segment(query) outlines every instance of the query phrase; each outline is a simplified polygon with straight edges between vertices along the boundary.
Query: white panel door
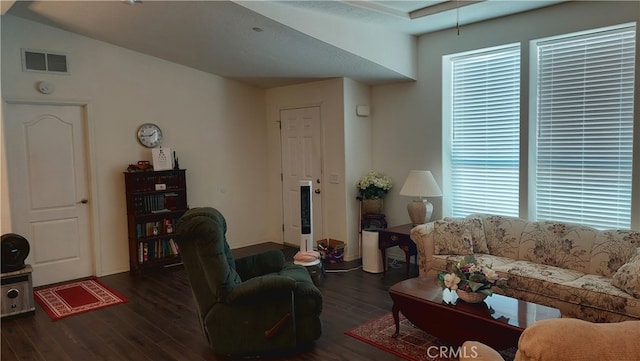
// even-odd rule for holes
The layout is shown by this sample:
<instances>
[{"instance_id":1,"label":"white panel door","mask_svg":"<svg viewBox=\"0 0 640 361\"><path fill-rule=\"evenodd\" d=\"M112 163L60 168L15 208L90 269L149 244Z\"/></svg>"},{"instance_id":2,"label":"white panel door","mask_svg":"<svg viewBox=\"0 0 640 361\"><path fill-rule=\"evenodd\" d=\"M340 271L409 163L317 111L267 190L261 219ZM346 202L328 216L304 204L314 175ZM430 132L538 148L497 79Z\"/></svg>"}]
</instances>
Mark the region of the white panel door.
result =
<instances>
[{"instance_id":1,"label":"white panel door","mask_svg":"<svg viewBox=\"0 0 640 361\"><path fill-rule=\"evenodd\" d=\"M322 214L322 203L321 182L322 178L321 145L321 130L320 111L319 107L304 108L283 110L280 112L281 128L283 196L284 238L285 244L300 245L301 230L300 201L300 180L312 180L313 186L313 226L314 246L316 240L324 239Z\"/></svg>"},{"instance_id":2,"label":"white panel door","mask_svg":"<svg viewBox=\"0 0 640 361\"><path fill-rule=\"evenodd\" d=\"M26 262L32 264L34 286L54 283L89 276L94 272L89 229L88 184L86 154L86 127L83 106L69 106L22 104L5 104L5 138L7 149L8 175L12 225L12 232L24 236L30 242L30 252Z\"/></svg>"}]
</instances>

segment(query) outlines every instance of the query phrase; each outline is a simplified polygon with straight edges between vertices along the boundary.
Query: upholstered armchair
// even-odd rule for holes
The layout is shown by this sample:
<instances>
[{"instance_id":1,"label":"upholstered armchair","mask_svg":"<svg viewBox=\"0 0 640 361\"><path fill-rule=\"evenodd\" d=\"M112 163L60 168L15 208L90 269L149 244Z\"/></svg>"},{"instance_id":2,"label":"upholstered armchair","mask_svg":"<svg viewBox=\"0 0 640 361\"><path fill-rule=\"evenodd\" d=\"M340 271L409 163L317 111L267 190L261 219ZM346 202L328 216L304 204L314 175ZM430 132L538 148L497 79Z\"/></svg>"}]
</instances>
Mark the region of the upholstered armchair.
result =
<instances>
[{"instance_id":1,"label":"upholstered armchair","mask_svg":"<svg viewBox=\"0 0 640 361\"><path fill-rule=\"evenodd\" d=\"M313 283L310 275L304 267L285 262L283 253L279 250L235 260L226 239L227 226L223 215L214 208L204 207L190 209L178 221L176 227L176 238L197 306L197 311L203 331L209 343L217 353L234 356L255 356L311 345L321 334L322 294Z\"/></svg>"},{"instance_id":2,"label":"upholstered armchair","mask_svg":"<svg viewBox=\"0 0 640 361\"><path fill-rule=\"evenodd\" d=\"M640 321L629 321L606 323L594 323L583 320L571 318L557 318L538 321L524 330L519 339L518 346L514 361L601 361L605 360L628 361L637 361L640 357ZM504 359L497 351L486 345L476 341L467 341L462 345L459 360L488 361L504 361Z\"/></svg>"}]
</instances>

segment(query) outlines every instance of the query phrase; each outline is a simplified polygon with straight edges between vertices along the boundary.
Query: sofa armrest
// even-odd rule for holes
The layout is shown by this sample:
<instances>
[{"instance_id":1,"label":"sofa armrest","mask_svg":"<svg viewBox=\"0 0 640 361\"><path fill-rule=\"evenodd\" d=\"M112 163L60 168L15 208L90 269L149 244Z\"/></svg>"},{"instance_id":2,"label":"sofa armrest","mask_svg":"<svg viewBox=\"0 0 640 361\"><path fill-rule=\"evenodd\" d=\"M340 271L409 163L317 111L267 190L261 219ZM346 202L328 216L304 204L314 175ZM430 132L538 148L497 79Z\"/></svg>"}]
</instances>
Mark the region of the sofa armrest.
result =
<instances>
[{"instance_id":1,"label":"sofa armrest","mask_svg":"<svg viewBox=\"0 0 640 361\"><path fill-rule=\"evenodd\" d=\"M504 358L495 350L489 346L477 341L465 341L459 351L460 356L459 359L460 361L464 360L485 361L504 361Z\"/></svg>"},{"instance_id":2,"label":"sofa armrest","mask_svg":"<svg viewBox=\"0 0 640 361\"><path fill-rule=\"evenodd\" d=\"M279 250L270 250L262 253L240 258L235 260L235 268L241 279L244 281L255 277L278 272L285 266L285 258L283 252Z\"/></svg>"},{"instance_id":3,"label":"sofa armrest","mask_svg":"<svg viewBox=\"0 0 640 361\"><path fill-rule=\"evenodd\" d=\"M420 277L425 277L429 269L429 264L432 262L434 249L434 241L433 234L434 226L433 222L423 224L415 227L411 230L410 237L416 244L418 252L419 268Z\"/></svg>"},{"instance_id":4,"label":"sofa armrest","mask_svg":"<svg viewBox=\"0 0 640 361\"><path fill-rule=\"evenodd\" d=\"M296 282L293 278L275 275L267 275L252 278L238 285L229 295L226 301L230 304L262 304L272 299L290 299L292 294L296 287Z\"/></svg>"},{"instance_id":5,"label":"sofa armrest","mask_svg":"<svg viewBox=\"0 0 640 361\"><path fill-rule=\"evenodd\" d=\"M637 360L640 353L640 321L629 321L606 323L594 323L583 320L570 318L540 320L525 329L519 340L515 361L529 361L533 360L540 361L570 361L575 360L592 361L609 360L628 361Z\"/></svg>"}]
</instances>

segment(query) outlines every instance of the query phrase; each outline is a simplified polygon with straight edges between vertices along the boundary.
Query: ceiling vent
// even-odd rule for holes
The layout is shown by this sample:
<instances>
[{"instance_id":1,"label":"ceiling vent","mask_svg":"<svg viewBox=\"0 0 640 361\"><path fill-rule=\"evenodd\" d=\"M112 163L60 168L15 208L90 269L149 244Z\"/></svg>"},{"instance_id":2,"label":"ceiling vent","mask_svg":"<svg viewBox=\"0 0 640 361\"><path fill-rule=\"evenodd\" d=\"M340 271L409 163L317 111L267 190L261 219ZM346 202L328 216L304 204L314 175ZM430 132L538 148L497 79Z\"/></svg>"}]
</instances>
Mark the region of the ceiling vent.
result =
<instances>
[{"instance_id":1,"label":"ceiling vent","mask_svg":"<svg viewBox=\"0 0 640 361\"><path fill-rule=\"evenodd\" d=\"M26 49L22 49L22 61L23 71L43 72L61 74L69 74L68 67L67 55L63 53Z\"/></svg>"}]
</instances>

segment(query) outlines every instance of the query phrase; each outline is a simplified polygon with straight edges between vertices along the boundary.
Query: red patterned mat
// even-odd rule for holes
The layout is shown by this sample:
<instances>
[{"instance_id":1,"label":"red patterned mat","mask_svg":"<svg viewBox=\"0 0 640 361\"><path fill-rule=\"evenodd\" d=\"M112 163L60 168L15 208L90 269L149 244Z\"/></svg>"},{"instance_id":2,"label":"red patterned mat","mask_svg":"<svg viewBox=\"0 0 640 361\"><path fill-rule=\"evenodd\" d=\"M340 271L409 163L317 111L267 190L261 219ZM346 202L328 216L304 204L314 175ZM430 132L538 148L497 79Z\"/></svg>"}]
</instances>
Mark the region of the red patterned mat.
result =
<instances>
[{"instance_id":1,"label":"red patterned mat","mask_svg":"<svg viewBox=\"0 0 640 361\"><path fill-rule=\"evenodd\" d=\"M127 302L127 299L113 291L96 279L92 278L68 283L45 287L34 290L34 297L36 301L54 321L66 317L102 308Z\"/></svg>"},{"instance_id":2,"label":"red patterned mat","mask_svg":"<svg viewBox=\"0 0 640 361\"><path fill-rule=\"evenodd\" d=\"M396 338L391 337L395 332L395 326L392 314L388 313L382 317L369 321L344 333L350 336L410 361L439 361L458 360L461 352L465 352L465 350L452 346L441 340L417 328L400 313L400 335ZM512 360L515 354L515 348L499 351L506 360ZM469 353L473 350L467 350Z\"/></svg>"}]
</instances>

